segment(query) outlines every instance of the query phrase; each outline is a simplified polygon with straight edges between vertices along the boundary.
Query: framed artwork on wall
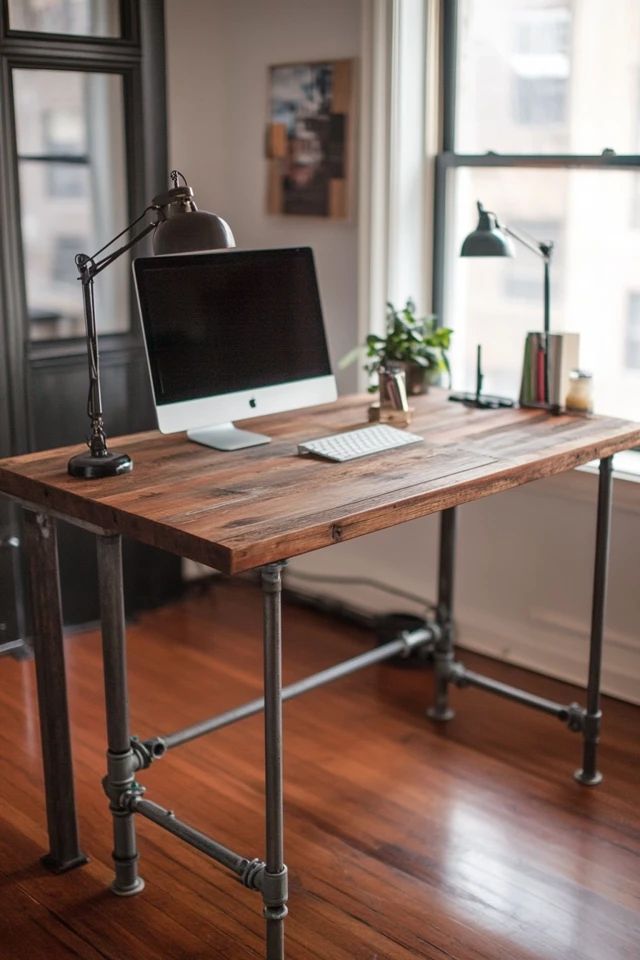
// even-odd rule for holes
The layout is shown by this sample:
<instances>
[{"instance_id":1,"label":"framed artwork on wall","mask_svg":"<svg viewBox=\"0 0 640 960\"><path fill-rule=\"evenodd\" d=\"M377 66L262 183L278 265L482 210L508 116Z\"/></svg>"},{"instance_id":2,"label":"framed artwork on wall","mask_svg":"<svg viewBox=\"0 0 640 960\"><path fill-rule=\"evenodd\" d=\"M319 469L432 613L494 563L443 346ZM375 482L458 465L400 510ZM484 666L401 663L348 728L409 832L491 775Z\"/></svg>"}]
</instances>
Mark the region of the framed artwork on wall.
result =
<instances>
[{"instance_id":1,"label":"framed artwork on wall","mask_svg":"<svg viewBox=\"0 0 640 960\"><path fill-rule=\"evenodd\" d=\"M271 214L314 216L335 219L348 219L351 213L353 189L352 160L352 140L354 121L354 59L273 66L269 67L269 116L266 141L266 151L269 165L267 183L267 211Z\"/></svg>"}]
</instances>

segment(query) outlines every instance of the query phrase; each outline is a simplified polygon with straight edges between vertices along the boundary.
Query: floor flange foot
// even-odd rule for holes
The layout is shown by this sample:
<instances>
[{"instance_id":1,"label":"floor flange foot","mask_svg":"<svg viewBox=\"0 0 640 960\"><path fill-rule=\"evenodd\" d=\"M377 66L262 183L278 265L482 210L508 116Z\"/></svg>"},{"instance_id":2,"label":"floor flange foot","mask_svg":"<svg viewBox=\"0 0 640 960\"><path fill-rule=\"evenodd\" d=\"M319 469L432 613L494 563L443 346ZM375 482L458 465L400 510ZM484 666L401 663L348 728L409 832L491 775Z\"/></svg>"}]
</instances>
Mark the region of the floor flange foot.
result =
<instances>
[{"instance_id":1,"label":"floor flange foot","mask_svg":"<svg viewBox=\"0 0 640 960\"><path fill-rule=\"evenodd\" d=\"M50 854L43 856L40 860L41 864L50 872L57 874L61 874L89 863L89 858L84 853L80 853L77 857L66 861L59 861Z\"/></svg>"},{"instance_id":2,"label":"floor flange foot","mask_svg":"<svg viewBox=\"0 0 640 960\"><path fill-rule=\"evenodd\" d=\"M142 892L145 886L145 881L139 876L133 884L126 886L117 885L117 880L113 882L110 888L111 892L116 895L122 897L126 897L133 896Z\"/></svg>"},{"instance_id":3,"label":"floor flange foot","mask_svg":"<svg viewBox=\"0 0 640 960\"><path fill-rule=\"evenodd\" d=\"M598 770L592 777L585 777L583 769L579 769L574 772L574 779L584 785L593 786L597 785L603 781L603 776Z\"/></svg>"},{"instance_id":4,"label":"floor flange foot","mask_svg":"<svg viewBox=\"0 0 640 960\"><path fill-rule=\"evenodd\" d=\"M455 715L455 711L451 708L447 708L443 710L435 707L432 707L427 709L427 716L431 719L438 722L445 722L451 720Z\"/></svg>"}]
</instances>

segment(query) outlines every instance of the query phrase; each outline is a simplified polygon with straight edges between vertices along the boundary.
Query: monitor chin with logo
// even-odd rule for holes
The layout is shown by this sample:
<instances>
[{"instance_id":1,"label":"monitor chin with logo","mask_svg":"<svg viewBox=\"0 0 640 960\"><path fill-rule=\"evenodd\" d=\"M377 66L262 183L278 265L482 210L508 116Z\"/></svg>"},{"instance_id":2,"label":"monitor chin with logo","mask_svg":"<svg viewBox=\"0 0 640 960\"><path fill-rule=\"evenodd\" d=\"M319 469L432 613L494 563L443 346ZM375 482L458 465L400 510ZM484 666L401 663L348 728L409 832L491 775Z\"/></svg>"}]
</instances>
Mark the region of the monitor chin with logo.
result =
<instances>
[{"instance_id":1,"label":"monitor chin with logo","mask_svg":"<svg viewBox=\"0 0 640 960\"><path fill-rule=\"evenodd\" d=\"M336 400L337 392L330 366L312 250L304 247L272 250L230 250L135 259L133 268L159 428L163 434L186 430L190 440L218 449L233 450L269 442L270 437L238 429L231 421L245 419L257 410L261 416Z\"/></svg>"}]
</instances>

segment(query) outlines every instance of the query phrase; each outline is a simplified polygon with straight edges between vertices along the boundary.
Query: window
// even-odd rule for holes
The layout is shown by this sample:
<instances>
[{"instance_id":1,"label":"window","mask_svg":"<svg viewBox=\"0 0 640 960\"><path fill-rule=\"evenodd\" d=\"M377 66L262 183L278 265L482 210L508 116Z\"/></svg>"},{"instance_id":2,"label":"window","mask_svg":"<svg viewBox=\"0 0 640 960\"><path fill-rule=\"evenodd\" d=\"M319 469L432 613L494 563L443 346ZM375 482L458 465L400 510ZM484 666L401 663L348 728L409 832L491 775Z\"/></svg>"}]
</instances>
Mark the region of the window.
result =
<instances>
[{"instance_id":1,"label":"window","mask_svg":"<svg viewBox=\"0 0 640 960\"><path fill-rule=\"evenodd\" d=\"M120 37L120 7L119 0L8 0L9 30L25 31L41 33L104 37Z\"/></svg>"},{"instance_id":2,"label":"window","mask_svg":"<svg viewBox=\"0 0 640 960\"><path fill-rule=\"evenodd\" d=\"M555 243L551 268L551 330L580 333L580 365L593 371L596 410L640 419L640 320L636 303L640 237L635 216L640 187L637 98L630 95L640 74L640 5L634 0L617 0L615 18L607 7L580 0L459 0L445 4L445 117L442 152L437 160L434 277L434 311L456 331L452 355L455 388L469 388L473 383L476 345L482 343L487 391L518 396L525 333L543 327L543 268L541 260L516 242L514 259L460 259L461 241L477 224L475 201L494 211L501 221L540 240Z\"/></svg>"},{"instance_id":3,"label":"window","mask_svg":"<svg viewBox=\"0 0 640 960\"><path fill-rule=\"evenodd\" d=\"M624 364L628 369L633 370L640 371L640 293L631 293L629 301L624 357Z\"/></svg>"},{"instance_id":4,"label":"window","mask_svg":"<svg viewBox=\"0 0 640 960\"><path fill-rule=\"evenodd\" d=\"M567 84L565 78L543 76L537 77L517 76L514 85L514 113L516 122L522 125L557 124L564 122L566 116Z\"/></svg>"},{"instance_id":5,"label":"window","mask_svg":"<svg viewBox=\"0 0 640 960\"><path fill-rule=\"evenodd\" d=\"M552 125L566 122L568 101L570 23L569 12L566 5L535 6L525 5L522 10L514 9L514 32L513 51L509 55L513 75L511 80L515 122L524 125Z\"/></svg>"},{"instance_id":6,"label":"window","mask_svg":"<svg viewBox=\"0 0 640 960\"><path fill-rule=\"evenodd\" d=\"M513 300L539 302L540 288L542 273L541 260L534 254L525 248L518 248L516 257L505 272L505 295ZM561 296L560 282L563 272L561 258L564 252L564 243L562 237L562 224L559 220L536 221L520 220L516 216L509 219L509 225L522 235L527 236L535 240L553 244L554 250L554 292L556 299Z\"/></svg>"},{"instance_id":7,"label":"window","mask_svg":"<svg viewBox=\"0 0 640 960\"><path fill-rule=\"evenodd\" d=\"M89 162L85 146L84 127L80 111L62 108L50 109L43 107L40 114L43 127L43 153L32 158L48 164L47 175L47 192L50 197L78 197L83 195L85 169ZM19 154L18 159L24 161L25 157ZM19 120L18 129L24 126ZM31 117L32 124L35 118Z\"/></svg>"},{"instance_id":8,"label":"window","mask_svg":"<svg viewBox=\"0 0 640 960\"><path fill-rule=\"evenodd\" d=\"M74 263L74 257L78 251L87 248L87 242L86 237L77 235L56 235L55 239L51 269L52 280L58 283L70 284L77 289L77 270Z\"/></svg>"},{"instance_id":9,"label":"window","mask_svg":"<svg viewBox=\"0 0 640 960\"><path fill-rule=\"evenodd\" d=\"M93 253L127 224L123 92L121 75L91 72L18 68L12 71L15 114L25 280L31 340L83 336L84 317L74 261L76 253ZM128 264L125 257L104 275L94 289L101 333L121 332L129 328ZM69 235L81 238L82 246L71 249ZM68 264L62 264L62 250L68 253ZM41 320L43 314L51 318L45 325Z\"/></svg>"}]
</instances>

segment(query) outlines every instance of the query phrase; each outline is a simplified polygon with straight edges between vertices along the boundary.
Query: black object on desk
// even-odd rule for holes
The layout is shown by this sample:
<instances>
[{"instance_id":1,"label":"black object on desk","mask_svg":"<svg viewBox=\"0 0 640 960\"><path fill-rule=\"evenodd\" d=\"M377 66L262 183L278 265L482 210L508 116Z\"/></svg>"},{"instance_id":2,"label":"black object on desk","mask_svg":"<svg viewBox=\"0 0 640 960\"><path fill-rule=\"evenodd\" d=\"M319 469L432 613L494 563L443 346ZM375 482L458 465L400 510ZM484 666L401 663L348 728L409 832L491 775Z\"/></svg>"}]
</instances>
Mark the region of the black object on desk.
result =
<instances>
[{"instance_id":1,"label":"black object on desk","mask_svg":"<svg viewBox=\"0 0 640 960\"><path fill-rule=\"evenodd\" d=\"M513 400L495 395L482 395L482 384L484 377L482 370L482 349L479 343L477 349L476 372L476 389L475 393L454 393L449 396L450 401L462 402L463 404L480 409L485 409L512 408L515 404Z\"/></svg>"}]
</instances>

